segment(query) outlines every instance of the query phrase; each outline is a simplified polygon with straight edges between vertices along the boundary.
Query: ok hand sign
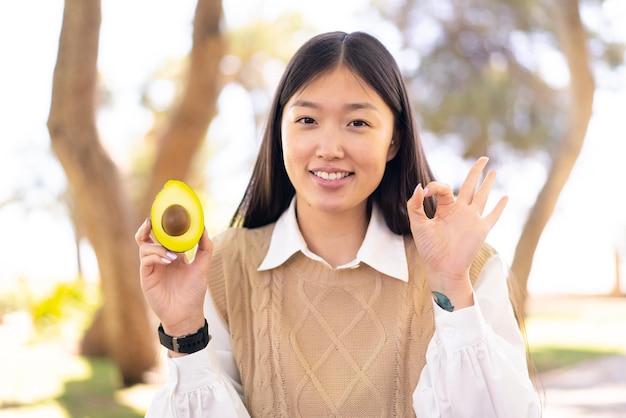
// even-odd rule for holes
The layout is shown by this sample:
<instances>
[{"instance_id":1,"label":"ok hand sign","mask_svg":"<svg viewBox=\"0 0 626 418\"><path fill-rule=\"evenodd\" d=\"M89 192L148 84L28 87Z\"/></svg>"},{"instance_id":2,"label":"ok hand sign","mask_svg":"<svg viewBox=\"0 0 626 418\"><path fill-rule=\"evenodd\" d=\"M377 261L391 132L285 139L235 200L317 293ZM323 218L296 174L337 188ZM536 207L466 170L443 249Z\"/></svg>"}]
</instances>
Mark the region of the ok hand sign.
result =
<instances>
[{"instance_id":1,"label":"ok hand sign","mask_svg":"<svg viewBox=\"0 0 626 418\"><path fill-rule=\"evenodd\" d=\"M472 289L469 279L469 270L472 262L485 240L487 235L502 213L507 202L507 197L502 197L491 212L483 216L485 206L495 179L495 171L488 172L483 182L477 187L482 173L488 161L487 157L481 157L472 167L459 192L456 200L450 186L437 182L432 182L424 188L419 184L407 205L411 229L417 250L425 265L427 277L431 290L445 294L457 308L473 305L471 293ZM437 208L434 216L431 220L426 216L423 205L424 197L437 196Z\"/></svg>"}]
</instances>

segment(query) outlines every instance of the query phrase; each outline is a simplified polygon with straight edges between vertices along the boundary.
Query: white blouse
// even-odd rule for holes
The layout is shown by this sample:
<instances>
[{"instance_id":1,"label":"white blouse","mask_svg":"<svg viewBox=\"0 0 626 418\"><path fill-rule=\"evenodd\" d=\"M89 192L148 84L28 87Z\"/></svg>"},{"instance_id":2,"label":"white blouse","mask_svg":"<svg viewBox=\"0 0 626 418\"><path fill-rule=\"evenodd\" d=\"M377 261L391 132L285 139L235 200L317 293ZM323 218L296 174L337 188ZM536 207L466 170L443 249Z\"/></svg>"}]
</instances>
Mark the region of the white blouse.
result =
<instances>
[{"instance_id":1,"label":"white blouse","mask_svg":"<svg viewBox=\"0 0 626 418\"><path fill-rule=\"evenodd\" d=\"M524 342L516 322L509 300L507 284L508 268L497 254L487 262L474 286L474 306L449 313L434 304L435 331L427 349L426 362L413 395L413 406L417 417L532 418L541 416L541 408L538 396L528 375ZM179 417L250 417L243 402L243 390L233 356L228 329L216 310L211 297L205 297L205 315L209 324L212 340L204 350L179 358L168 358L169 373L166 384L157 392L146 416L150 418ZM399 280L408 281L408 271L403 239L388 229L379 210L374 206L365 238L355 260L338 268L353 268L363 262L383 273ZM298 250L311 258L326 263L320 257L309 251L297 226L294 201L277 222L267 254L258 270L265 270L279 266Z\"/></svg>"}]
</instances>

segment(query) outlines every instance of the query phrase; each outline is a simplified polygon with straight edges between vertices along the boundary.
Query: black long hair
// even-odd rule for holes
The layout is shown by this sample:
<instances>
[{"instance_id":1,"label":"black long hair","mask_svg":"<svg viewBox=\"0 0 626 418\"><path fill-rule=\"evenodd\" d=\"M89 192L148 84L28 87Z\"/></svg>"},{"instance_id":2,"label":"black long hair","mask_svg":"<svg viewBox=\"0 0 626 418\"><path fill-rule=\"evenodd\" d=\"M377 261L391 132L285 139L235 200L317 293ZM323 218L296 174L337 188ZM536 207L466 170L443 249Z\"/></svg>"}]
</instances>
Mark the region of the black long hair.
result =
<instances>
[{"instance_id":1,"label":"black long hair","mask_svg":"<svg viewBox=\"0 0 626 418\"><path fill-rule=\"evenodd\" d=\"M251 228L261 227L276 221L289 205L296 192L284 167L281 137L281 120L284 106L293 95L321 75L343 65L361 78L378 93L392 111L395 121L393 139L399 148L395 157L387 163L382 180L369 199L378 205L390 230L397 234L407 235L411 233L406 207L407 202L419 182L424 186L435 179L425 157L416 122L401 73L395 60L380 41L365 32L330 32L315 36L300 47L288 64L277 88L269 114L258 156L246 191L229 225ZM434 215L436 204L433 198L427 198L424 204L426 213L430 218Z\"/></svg>"}]
</instances>

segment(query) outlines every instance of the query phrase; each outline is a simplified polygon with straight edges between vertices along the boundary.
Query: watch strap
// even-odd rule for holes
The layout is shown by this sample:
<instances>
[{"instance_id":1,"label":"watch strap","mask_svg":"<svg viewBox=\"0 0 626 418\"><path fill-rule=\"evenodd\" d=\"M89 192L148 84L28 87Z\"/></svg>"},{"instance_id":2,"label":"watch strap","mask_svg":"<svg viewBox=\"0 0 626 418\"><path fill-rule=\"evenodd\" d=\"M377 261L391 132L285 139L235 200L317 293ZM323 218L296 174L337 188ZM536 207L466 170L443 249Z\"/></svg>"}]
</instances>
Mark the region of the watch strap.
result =
<instances>
[{"instance_id":1,"label":"watch strap","mask_svg":"<svg viewBox=\"0 0 626 418\"><path fill-rule=\"evenodd\" d=\"M208 323L205 318L204 325L196 333L187 335L182 337L172 337L165 333L162 324L159 325L158 330L159 340L162 345L172 351L179 353L190 354L202 350L207 346L211 339L208 330Z\"/></svg>"}]
</instances>

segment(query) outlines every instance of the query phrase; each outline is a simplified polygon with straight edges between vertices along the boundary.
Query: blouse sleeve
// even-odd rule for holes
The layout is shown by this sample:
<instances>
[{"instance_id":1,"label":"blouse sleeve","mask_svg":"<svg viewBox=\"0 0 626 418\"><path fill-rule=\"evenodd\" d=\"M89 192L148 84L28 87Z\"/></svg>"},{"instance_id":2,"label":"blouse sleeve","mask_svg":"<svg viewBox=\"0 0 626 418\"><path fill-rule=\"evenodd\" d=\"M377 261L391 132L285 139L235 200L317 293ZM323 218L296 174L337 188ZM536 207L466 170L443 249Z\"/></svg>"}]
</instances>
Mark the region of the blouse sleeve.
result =
<instances>
[{"instance_id":1,"label":"blouse sleeve","mask_svg":"<svg viewBox=\"0 0 626 418\"><path fill-rule=\"evenodd\" d=\"M474 306L452 312L445 311L433 303L435 312L435 331L427 349L426 362L413 396L415 414L419 417L489 417L532 418L541 416L540 402L528 373L525 345L510 305L507 284L508 268L496 254L487 262L474 286Z\"/></svg>"},{"instance_id":2,"label":"blouse sleeve","mask_svg":"<svg viewBox=\"0 0 626 418\"><path fill-rule=\"evenodd\" d=\"M249 418L249 414L244 405L242 398L243 391L233 357L227 328L214 307L211 296L207 294L205 300L204 311L208 322L212 339L205 349L183 357L167 359L169 373L165 385L157 391L146 416L148 418L191 418L213 416L222 418Z\"/></svg>"},{"instance_id":3,"label":"blouse sleeve","mask_svg":"<svg viewBox=\"0 0 626 418\"><path fill-rule=\"evenodd\" d=\"M156 393L152 403L146 415L147 418L194 417L216 416L227 418L237 418L250 417L238 393L229 377L222 372L211 341L206 348L193 354L178 358L168 358L168 364L169 372L166 384Z\"/></svg>"}]
</instances>

